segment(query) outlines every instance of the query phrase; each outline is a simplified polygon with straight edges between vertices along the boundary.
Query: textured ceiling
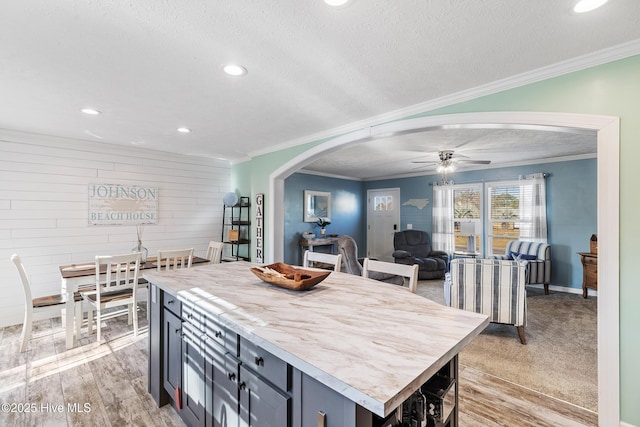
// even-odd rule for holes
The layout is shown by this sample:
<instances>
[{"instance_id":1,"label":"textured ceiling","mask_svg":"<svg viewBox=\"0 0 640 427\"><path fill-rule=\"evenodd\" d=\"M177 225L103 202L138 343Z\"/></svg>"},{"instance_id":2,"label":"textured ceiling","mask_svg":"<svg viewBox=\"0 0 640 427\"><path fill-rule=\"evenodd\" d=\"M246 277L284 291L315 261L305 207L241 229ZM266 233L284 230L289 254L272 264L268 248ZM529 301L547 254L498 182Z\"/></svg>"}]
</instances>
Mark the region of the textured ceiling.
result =
<instances>
[{"instance_id":1,"label":"textured ceiling","mask_svg":"<svg viewBox=\"0 0 640 427\"><path fill-rule=\"evenodd\" d=\"M331 153L305 166L304 171L314 173L335 175L366 180L418 174L428 174L435 173L438 160L438 152L442 150L454 150L454 157L467 161L478 160L491 160L491 165L482 165L466 163L455 163L456 171L530 163L537 163L555 161L560 159L593 157L597 152L596 132L555 129L551 130L511 129L432 129L406 135L383 138L351 146ZM429 163L413 163L417 161L421 161Z\"/></svg>"},{"instance_id":2,"label":"textured ceiling","mask_svg":"<svg viewBox=\"0 0 640 427\"><path fill-rule=\"evenodd\" d=\"M614 0L595 12L577 15L571 11L575 0L493 0L489 1L435 0L354 0L345 8L333 9L318 0L251 1L247 0L165 0L107 1L99 0L3 0L0 4L0 128L234 160L311 140L313 136L387 113L457 93L640 39L640 2L636 0ZM220 68L228 62L238 62L249 70L243 78L226 76ZM104 112L99 116L85 116L78 111L88 105ZM177 134L179 125L194 129L190 134Z\"/></svg>"}]
</instances>

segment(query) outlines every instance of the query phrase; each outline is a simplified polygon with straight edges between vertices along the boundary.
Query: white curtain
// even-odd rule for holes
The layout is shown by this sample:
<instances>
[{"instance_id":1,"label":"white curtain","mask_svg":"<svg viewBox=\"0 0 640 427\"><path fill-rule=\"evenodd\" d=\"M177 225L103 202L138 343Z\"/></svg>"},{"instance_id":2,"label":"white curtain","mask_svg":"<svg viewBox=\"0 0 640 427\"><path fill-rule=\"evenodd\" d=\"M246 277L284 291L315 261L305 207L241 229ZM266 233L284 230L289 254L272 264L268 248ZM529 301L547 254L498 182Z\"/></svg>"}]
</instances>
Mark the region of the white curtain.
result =
<instances>
[{"instance_id":1,"label":"white curtain","mask_svg":"<svg viewBox=\"0 0 640 427\"><path fill-rule=\"evenodd\" d=\"M446 182L442 184L434 184L433 191L432 238L432 243L433 249L443 251L449 254L453 253L454 249L453 192L453 187L452 183Z\"/></svg>"},{"instance_id":2,"label":"white curtain","mask_svg":"<svg viewBox=\"0 0 640 427\"><path fill-rule=\"evenodd\" d=\"M538 242L547 243L546 193L545 175L541 173L525 176L521 181L520 189L521 193L521 218L523 222L520 227L520 239Z\"/></svg>"}]
</instances>

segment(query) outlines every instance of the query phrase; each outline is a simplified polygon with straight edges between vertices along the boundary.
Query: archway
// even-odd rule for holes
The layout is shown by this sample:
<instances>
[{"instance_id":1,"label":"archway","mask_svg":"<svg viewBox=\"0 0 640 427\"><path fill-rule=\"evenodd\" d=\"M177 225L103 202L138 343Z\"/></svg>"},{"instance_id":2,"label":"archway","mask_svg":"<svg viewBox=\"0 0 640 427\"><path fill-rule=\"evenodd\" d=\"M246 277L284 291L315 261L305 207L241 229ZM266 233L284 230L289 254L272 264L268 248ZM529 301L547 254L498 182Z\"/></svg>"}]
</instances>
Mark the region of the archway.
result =
<instances>
[{"instance_id":1,"label":"archway","mask_svg":"<svg viewBox=\"0 0 640 427\"><path fill-rule=\"evenodd\" d=\"M491 112L486 113L470 113L433 116L398 121L370 127L334 138L307 151L290 160L271 174L269 183L272 202L269 206L269 245L268 256L271 261L283 258L284 248L284 179L288 176L332 149L400 133L410 133L438 127L474 126L483 127L548 127L593 130L597 132L598 161L597 174L598 206L597 210L599 258L598 279L607 277L607 291L598 294L598 402L599 424L604 425L620 425L619 408L620 404L619 385L620 381L619 360L619 175L619 117L559 113L531 112Z\"/></svg>"}]
</instances>

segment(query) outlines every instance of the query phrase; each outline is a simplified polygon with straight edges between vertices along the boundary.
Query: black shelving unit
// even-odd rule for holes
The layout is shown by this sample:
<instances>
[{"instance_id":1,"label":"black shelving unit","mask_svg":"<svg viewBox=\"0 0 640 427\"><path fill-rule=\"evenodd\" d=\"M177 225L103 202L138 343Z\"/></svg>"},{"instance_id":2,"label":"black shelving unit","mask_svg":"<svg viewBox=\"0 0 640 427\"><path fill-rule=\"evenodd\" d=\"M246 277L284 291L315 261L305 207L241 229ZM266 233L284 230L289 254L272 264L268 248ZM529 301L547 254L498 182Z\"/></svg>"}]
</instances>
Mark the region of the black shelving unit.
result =
<instances>
[{"instance_id":1,"label":"black shelving unit","mask_svg":"<svg viewBox=\"0 0 640 427\"><path fill-rule=\"evenodd\" d=\"M250 205L250 198L241 196L236 204L232 206L223 205L223 224L221 241L230 246L230 250L223 253L222 261L227 261L250 260L250 228L251 222L249 217Z\"/></svg>"}]
</instances>

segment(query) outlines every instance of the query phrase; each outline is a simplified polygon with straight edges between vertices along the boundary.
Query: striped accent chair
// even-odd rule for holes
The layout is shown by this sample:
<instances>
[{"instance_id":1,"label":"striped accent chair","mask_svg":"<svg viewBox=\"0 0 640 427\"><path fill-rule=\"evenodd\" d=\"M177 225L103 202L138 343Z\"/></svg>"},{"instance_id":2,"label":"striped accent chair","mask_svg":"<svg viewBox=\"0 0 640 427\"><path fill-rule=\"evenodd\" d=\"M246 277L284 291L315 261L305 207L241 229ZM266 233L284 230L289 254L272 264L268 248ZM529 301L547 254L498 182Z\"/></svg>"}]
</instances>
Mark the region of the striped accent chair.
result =
<instances>
[{"instance_id":1,"label":"striped accent chair","mask_svg":"<svg viewBox=\"0 0 640 427\"><path fill-rule=\"evenodd\" d=\"M451 260L450 270L451 280L451 307L488 315L490 322L515 325L521 343L526 344L525 332L526 316L525 265L514 261L491 259L480 259L460 258Z\"/></svg>"},{"instance_id":2,"label":"striped accent chair","mask_svg":"<svg viewBox=\"0 0 640 427\"><path fill-rule=\"evenodd\" d=\"M494 255L493 259L501 259L514 260L514 254L523 254L524 256L521 260L527 262L526 271L527 273L526 284L544 284L544 294L549 295L549 286L551 279L551 268L550 245L546 243L542 243L526 241L511 241L506 245L505 255ZM536 257L533 259L526 259L531 257Z\"/></svg>"}]
</instances>

